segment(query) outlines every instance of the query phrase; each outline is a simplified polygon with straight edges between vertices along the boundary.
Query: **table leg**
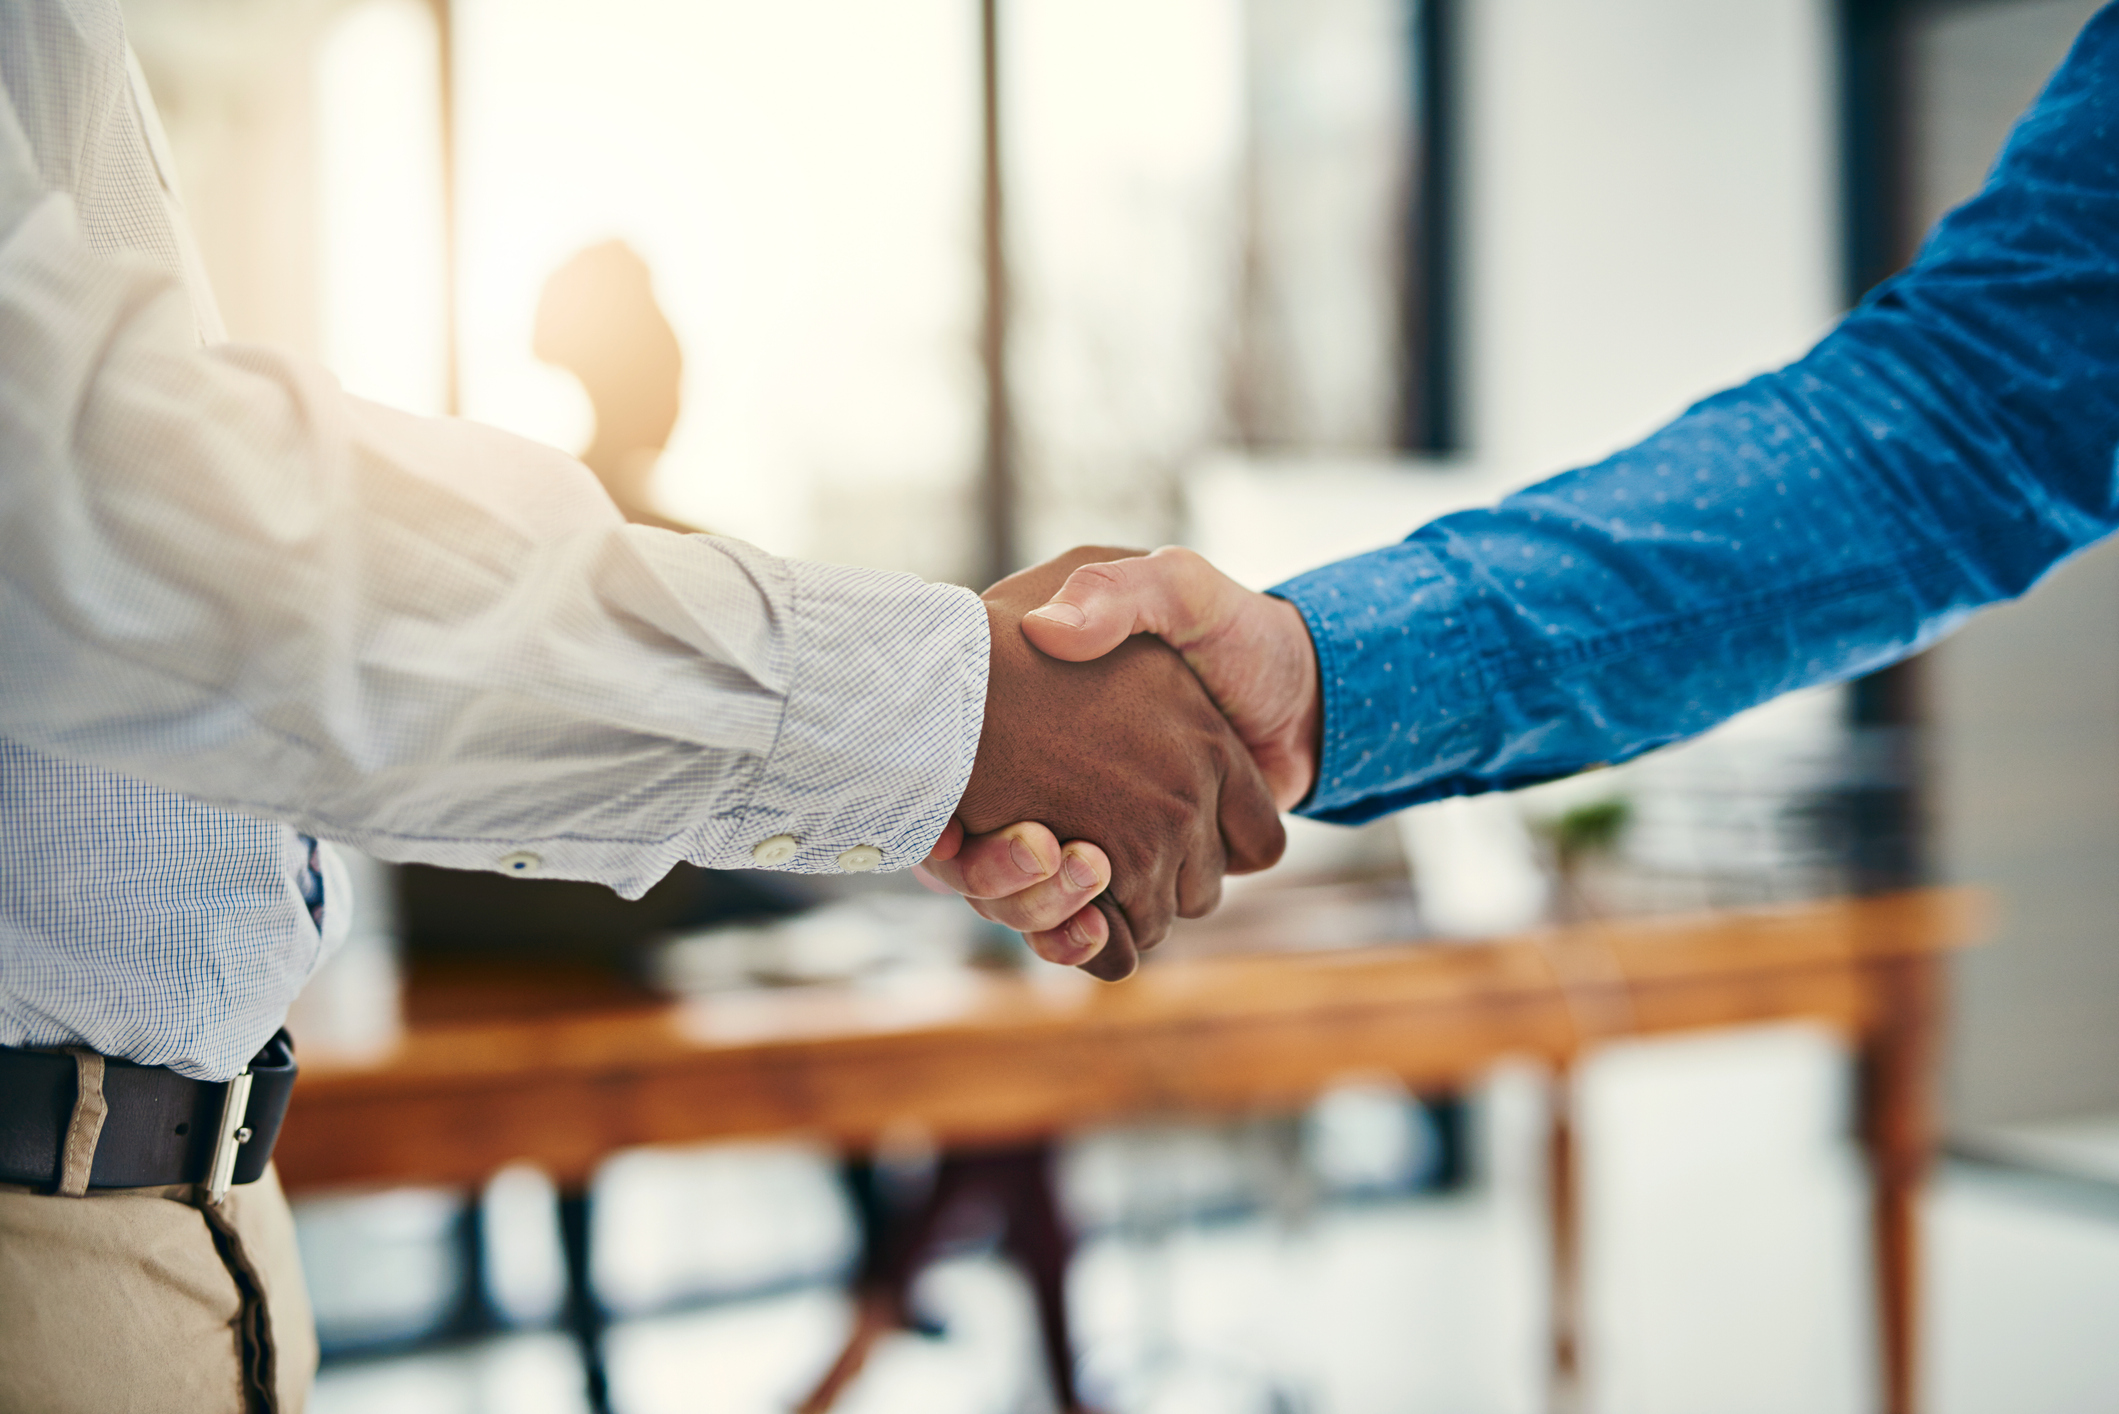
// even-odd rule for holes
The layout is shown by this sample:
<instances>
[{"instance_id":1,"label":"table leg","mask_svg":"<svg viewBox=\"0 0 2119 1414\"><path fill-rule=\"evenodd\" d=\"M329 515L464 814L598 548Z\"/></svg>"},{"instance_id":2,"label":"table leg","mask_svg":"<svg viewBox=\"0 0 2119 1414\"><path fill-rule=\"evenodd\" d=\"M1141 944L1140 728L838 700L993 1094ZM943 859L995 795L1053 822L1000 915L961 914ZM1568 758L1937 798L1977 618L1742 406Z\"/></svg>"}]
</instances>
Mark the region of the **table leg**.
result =
<instances>
[{"instance_id":1,"label":"table leg","mask_svg":"<svg viewBox=\"0 0 2119 1414\"><path fill-rule=\"evenodd\" d=\"M473 1188L465 1198L451 1231L450 1241L457 1255L460 1278L456 1303L442 1327L447 1337L458 1339L485 1337L501 1329L505 1323L492 1298L487 1247L483 1189Z\"/></svg>"},{"instance_id":2,"label":"table leg","mask_svg":"<svg viewBox=\"0 0 2119 1414\"><path fill-rule=\"evenodd\" d=\"M938 1163L929 1189L909 1207L891 1202L872 1156L843 1159L839 1171L859 1228L860 1250L852 1283L853 1321L847 1338L825 1373L795 1405L795 1414L826 1414L859 1375L877 1343L908 1324L910 1287L926 1249L932 1241L955 1190L955 1174L946 1155Z\"/></svg>"},{"instance_id":3,"label":"table leg","mask_svg":"<svg viewBox=\"0 0 2119 1414\"><path fill-rule=\"evenodd\" d=\"M1873 1253L1883 1404L1886 1414L1913 1414L1918 1405L1920 1259L1919 1198L1936 1140L1934 1085L1943 1001L1943 976L1936 958L1891 959L1871 966L1868 977L1876 1005L1876 1022L1864 1039L1861 1053L1862 1129L1870 1167Z\"/></svg>"},{"instance_id":4,"label":"table leg","mask_svg":"<svg viewBox=\"0 0 2119 1414\"><path fill-rule=\"evenodd\" d=\"M900 1308L887 1293L856 1289L854 1322L846 1341L823 1376L795 1406L796 1414L823 1414L833 1408L845 1390L863 1369L875 1345L884 1337L901 1328Z\"/></svg>"},{"instance_id":5,"label":"table leg","mask_svg":"<svg viewBox=\"0 0 2119 1414\"><path fill-rule=\"evenodd\" d=\"M1586 1407L1580 1368L1581 1312L1581 1248L1578 1143L1574 1120L1573 1071L1564 1065L1556 1069L1550 1082L1547 1168L1551 1254L1551 1310L1549 1407L1553 1414L1581 1414Z\"/></svg>"},{"instance_id":6,"label":"table leg","mask_svg":"<svg viewBox=\"0 0 2119 1414\"><path fill-rule=\"evenodd\" d=\"M582 1363L587 1403L591 1414L612 1414L604 1341L610 1318L593 1284L591 1243L592 1199L588 1186L561 1186L558 1210L566 1277L563 1323L578 1349Z\"/></svg>"},{"instance_id":7,"label":"table leg","mask_svg":"<svg viewBox=\"0 0 2119 1414\"><path fill-rule=\"evenodd\" d=\"M1065 1281L1073 1250L1072 1239L1059 1208L1053 1170L1053 1146L1041 1142L996 1160L996 1181L1006 1195L1007 1224L1003 1243L1032 1290L1049 1378L1057 1407L1066 1414L1077 1414L1081 1407L1074 1377L1074 1351L1066 1304Z\"/></svg>"},{"instance_id":8,"label":"table leg","mask_svg":"<svg viewBox=\"0 0 2119 1414\"><path fill-rule=\"evenodd\" d=\"M1032 1290L1042 1346L1056 1404L1063 1414L1083 1414L1074 1383L1072 1343L1065 1304L1065 1275L1072 1248L1053 1186L1053 1145L1043 1141L999 1149L945 1151L937 1166L932 1187L912 1212L898 1214L876 1199L863 1171L850 1165L847 1171L862 1218L875 1226L864 1235L863 1258L855 1292L855 1322L847 1340L822 1378L796 1405L797 1414L824 1414L858 1375L878 1340L907 1323L910 1288L921 1267L947 1235L951 1222L983 1206L988 1218L998 1218L1002 1250L1018 1266Z\"/></svg>"},{"instance_id":9,"label":"table leg","mask_svg":"<svg viewBox=\"0 0 2119 1414\"><path fill-rule=\"evenodd\" d=\"M1431 1124L1436 1146L1435 1162L1426 1177L1428 1191L1439 1194L1462 1192L1471 1181L1471 1165L1468 1105L1463 1093L1451 1091L1420 1096Z\"/></svg>"}]
</instances>

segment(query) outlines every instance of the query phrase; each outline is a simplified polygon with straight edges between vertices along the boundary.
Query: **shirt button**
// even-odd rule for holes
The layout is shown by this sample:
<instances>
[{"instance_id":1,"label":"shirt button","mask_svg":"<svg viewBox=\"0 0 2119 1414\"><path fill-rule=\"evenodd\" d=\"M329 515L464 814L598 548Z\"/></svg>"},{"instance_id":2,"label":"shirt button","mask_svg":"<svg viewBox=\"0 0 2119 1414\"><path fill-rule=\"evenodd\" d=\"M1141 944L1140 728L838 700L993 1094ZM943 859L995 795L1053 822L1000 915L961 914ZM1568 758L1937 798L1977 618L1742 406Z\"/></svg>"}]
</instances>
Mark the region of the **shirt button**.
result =
<instances>
[{"instance_id":1,"label":"shirt button","mask_svg":"<svg viewBox=\"0 0 2119 1414\"><path fill-rule=\"evenodd\" d=\"M850 873L870 872L877 868L884 858L881 850L871 845L860 845L850 848L838 855L836 862L843 871Z\"/></svg>"},{"instance_id":2,"label":"shirt button","mask_svg":"<svg viewBox=\"0 0 2119 1414\"><path fill-rule=\"evenodd\" d=\"M526 851L519 851L504 856L499 862L501 869L507 873L520 876L530 876L541 872L542 859L537 853Z\"/></svg>"},{"instance_id":3,"label":"shirt button","mask_svg":"<svg viewBox=\"0 0 2119 1414\"><path fill-rule=\"evenodd\" d=\"M752 849L752 858L757 865L768 868L782 864L793 858L799 850L799 842L794 836L782 834L761 841Z\"/></svg>"}]
</instances>

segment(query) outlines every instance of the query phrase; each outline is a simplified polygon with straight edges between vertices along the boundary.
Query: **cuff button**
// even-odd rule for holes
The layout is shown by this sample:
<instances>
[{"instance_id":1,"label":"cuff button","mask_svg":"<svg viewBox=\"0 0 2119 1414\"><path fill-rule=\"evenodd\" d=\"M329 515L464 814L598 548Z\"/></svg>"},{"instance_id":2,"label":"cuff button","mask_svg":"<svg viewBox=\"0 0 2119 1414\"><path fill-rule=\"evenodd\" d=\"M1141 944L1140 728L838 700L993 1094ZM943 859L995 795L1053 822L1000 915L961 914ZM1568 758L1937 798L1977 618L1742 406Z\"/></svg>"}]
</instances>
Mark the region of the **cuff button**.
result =
<instances>
[{"instance_id":1,"label":"cuff button","mask_svg":"<svg viewBox=\"0 0 2119 1414\"><path fill-rule=\"evenodd\" d=\"M518 851L504 856L498 863L503 872L518 876L531 876L541 872L542 860L538 854L528 851Z\"/></svg>"},{"instance_id":2,"label":"cuff button","mask_svg":"<svg viewBox=\"0 0 2119 1414\"><path fill-rule=\"evenodd\" d=\"M837 856L837 865L846 873L860 873L874 871L883 860L882 851L873 845L859 845L848 849Z\"/></svg>"},{"instance_id":3,"label":"cuff button","mask_svg":"<svg viewBox=\"0 0 2119 1414\"><path fill-rule=\"evenodd\" d=\"M793 835L781 834L757 843L751 852L754 863L762 867L774 867L787 862L799 852L799 842Z\"/></svg>"}]
</instances>

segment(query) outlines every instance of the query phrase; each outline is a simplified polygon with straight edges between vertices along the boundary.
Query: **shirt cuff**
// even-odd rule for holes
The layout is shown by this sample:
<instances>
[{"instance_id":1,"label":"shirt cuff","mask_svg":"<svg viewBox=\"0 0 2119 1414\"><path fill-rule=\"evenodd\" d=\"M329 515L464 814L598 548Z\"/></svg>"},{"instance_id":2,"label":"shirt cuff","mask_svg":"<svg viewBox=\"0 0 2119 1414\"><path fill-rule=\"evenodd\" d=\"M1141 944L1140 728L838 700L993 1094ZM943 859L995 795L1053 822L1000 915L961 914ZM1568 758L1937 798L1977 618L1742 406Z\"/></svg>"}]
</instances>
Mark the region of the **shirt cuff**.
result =
<instances>
[{"instance_id":1,"label":"shirt cuff","mask_svg":"<svg viewBox=\"0 0 2119 1414\"><path fill-rule=\"evenodd\" d=\"M967 588L927 583L911 575L782 560L788 594L787 690L780 728L741 805L715 822L705 863L720 867L763 867L802 873L892 871L923 860L949 821L968 783L983 724L990 657L990 624L982 601Z\"/></svg>"},{"instance_id":2,"label":"shirt cuff","mask_svg":"<svg viewBox=\"0 0 2119 1414\"><path fill-rule=\"evenodd\" d=\"M1267 591L1293 604L1303 615L1317 653L1323 721L1316 785L1295 813L1337 823L1358 823L1423 801L1491 788L1467 775L1491 734L1491 687L1476 654L1469 595L1425 544L1404 542L1299 575Z\"/></svg>"}]
</instances>

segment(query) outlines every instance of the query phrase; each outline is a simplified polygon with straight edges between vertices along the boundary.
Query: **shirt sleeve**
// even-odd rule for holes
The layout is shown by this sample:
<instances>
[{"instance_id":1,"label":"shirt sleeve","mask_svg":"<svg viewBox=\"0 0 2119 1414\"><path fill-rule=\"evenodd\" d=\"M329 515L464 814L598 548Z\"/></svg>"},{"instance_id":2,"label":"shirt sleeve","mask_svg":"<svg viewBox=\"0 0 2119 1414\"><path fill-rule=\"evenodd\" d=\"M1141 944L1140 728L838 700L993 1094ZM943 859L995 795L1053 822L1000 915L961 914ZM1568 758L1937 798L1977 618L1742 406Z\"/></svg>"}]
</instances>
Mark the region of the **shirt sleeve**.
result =
<instances>
[{"instance_id":1,"label":"shirt sleeve","mask_svg":"<svg viewBox=\"0 0 2119 1414\"><path fill-rule=\"evenodd\" d=\"M1881 288L1800 362L1705 401L1635 447L1507 498L1494 508L1439 518L1397 545L1304 574L1275 589L1303 612L1319 653L1325 736L1317 785L1303 812L1348 823L1442 796L1529 784L1680 740L1784 691L1869 672L1925 646L1980 606L2021 594L2057 563L2119 527L2119 80L2119 9L2094 18L2006 148L1984 191L1940 224L1911 268Z\"/></svg>"},{"instance_id":2,"label":"shirt sleeve","mask_svg":"<svg viewBox=\"0 0 2119 1414\"><path fill-rule=\"evenodd\" d=\"M826 872L850 846L874 846L887 869L917 862L946 823L967 781L982 721L990 633L972 593L899 575L782 560L735 541L625 524L586 469L553 450L463 421L418 418L346 396L320 368L258 347L199 348L183 292L149 261L89 250L67 196L47 190L8 104L0 103L0 734L394 859L594 880L637 896L678 861L750 867L758 843L787 835L795 849L764 852L778 867Z\"/></svg>"}]
</instances>

